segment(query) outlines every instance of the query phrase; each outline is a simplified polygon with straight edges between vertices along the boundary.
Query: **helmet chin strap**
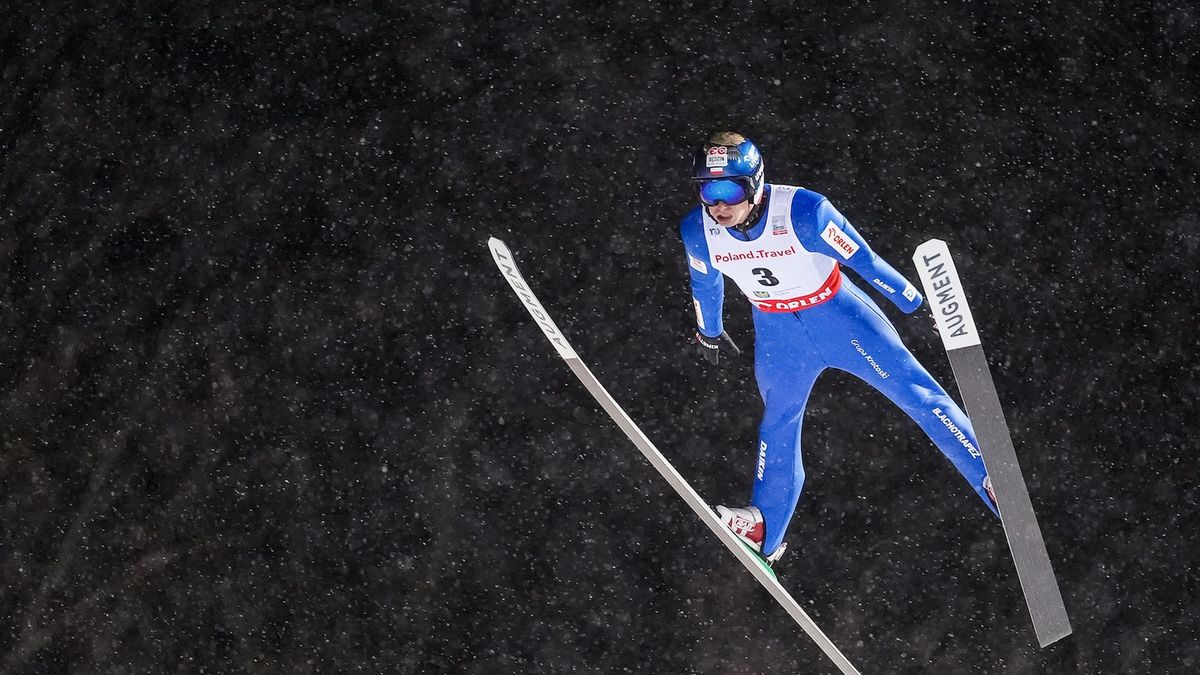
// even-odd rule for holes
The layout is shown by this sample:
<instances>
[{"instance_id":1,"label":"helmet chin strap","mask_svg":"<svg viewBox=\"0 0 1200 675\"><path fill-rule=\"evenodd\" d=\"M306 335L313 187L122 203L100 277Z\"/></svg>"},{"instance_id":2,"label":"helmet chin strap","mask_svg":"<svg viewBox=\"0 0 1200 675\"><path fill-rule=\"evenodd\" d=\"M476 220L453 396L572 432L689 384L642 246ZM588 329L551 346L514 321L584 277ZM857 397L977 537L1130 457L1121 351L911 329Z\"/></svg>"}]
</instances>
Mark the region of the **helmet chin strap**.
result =
<instances>
[{"instance_id":1,"label":"helmet chin strap","mask_svg":"<svg viewBox=\"0 0 1200 675\"><path fill-rule=\"evenodd\" d=\"M745 235L748 231L758 219L761 214L766 199L762 197L753 207L745 220L741 223L735 225L732 227Z\"/></svg>"}]
</instances>

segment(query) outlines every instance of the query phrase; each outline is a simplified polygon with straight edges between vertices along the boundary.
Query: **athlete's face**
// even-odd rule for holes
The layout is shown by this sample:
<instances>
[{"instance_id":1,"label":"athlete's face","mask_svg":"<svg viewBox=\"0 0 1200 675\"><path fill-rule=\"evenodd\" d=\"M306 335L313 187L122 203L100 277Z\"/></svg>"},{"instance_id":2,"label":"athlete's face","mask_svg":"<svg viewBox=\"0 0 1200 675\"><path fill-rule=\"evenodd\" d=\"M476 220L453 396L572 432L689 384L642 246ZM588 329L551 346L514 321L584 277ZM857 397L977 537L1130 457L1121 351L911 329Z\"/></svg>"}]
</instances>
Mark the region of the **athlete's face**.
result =
<instances>
[{"instance_id":1,"label":"athlete's face","mask_svg":"<svg viewBox=\"0 0 1200 675\"><path fill-rule=\"evenodd\" d=\"M749 215L752 208L751 202L747 200L737 204L731 205L720 202L713 206L707 207L709 213L719 225L726 227L730 227L738 224L744 222Z\"/></svg>"}]
</instances>

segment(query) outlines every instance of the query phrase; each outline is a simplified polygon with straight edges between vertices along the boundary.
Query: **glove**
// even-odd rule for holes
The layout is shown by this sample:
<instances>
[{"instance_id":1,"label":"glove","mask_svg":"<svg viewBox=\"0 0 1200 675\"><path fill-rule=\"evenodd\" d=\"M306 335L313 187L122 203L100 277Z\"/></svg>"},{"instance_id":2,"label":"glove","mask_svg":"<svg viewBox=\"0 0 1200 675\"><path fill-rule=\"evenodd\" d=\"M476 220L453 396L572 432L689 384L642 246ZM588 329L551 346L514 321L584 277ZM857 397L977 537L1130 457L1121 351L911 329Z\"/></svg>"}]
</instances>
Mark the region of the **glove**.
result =
<instances>
[{"instance_id":1,"label":"glove","mask_svg":"<svg viewBox=\"0 0 1200 675\"><path fill-rule=\"evenodd\" d=\"M720 339L723 338L733 350L736 355L740 355L741 351L733 341L727 332L723 331L719 338L709 337L699 332L696 334L701 354L712 364L716 366L719 362Z\"/></svg>"}]
</instances>

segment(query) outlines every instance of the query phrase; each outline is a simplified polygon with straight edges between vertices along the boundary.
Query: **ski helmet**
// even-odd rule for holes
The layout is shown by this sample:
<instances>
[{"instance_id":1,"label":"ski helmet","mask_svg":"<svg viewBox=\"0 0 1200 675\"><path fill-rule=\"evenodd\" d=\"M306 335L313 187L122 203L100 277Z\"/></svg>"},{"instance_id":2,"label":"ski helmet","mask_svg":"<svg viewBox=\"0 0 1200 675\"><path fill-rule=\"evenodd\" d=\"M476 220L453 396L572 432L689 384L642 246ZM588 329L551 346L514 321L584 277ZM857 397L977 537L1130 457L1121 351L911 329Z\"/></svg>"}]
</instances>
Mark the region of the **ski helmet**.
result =
<instances>
[{"instance_id":1,"label":"ski helmet","mask_svg":"<svg viewBox=\"0 0 1200 675\"><path fill-rule=\"evenodd\" d=\"M737 204L749 199L754 206L761 201L764 191L764 162L760 152L754 143L740 134L732 132L717 132L698 148L694 157L693 170L693 181L701 202L708 206L713 206L720 202L728 204Z\"/></svg>"}]
</instances>

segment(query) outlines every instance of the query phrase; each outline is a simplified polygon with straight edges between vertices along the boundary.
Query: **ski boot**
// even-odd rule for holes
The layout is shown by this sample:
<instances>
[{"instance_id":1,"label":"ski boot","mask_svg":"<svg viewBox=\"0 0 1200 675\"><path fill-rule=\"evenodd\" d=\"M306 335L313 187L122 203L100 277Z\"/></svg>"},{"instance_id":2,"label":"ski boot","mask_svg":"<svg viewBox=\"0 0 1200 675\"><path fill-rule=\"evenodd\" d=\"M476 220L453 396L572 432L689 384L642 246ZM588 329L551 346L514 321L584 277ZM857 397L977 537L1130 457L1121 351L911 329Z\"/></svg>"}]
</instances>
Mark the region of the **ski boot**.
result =
<instances>
[{"instance_id":1,"label":"ski boot","mask_svg":"<svg viewBox=\"0 0 1200 675\"><path fill-rule=\"evenodd\" d=\"M985 476L982 482L982 487L991 501L993 506L998 512L998 502L996 498L993 486L989 476L985 475Z\"/></svg>"},{"instance_id":2,"label":"ski boot","mask_svg":"<svg viewBox=\"0 0 1200 675\"><path fill-rule=\"evenodd\" d=\"M716 510L718 516L731 531L749 548L761 558L771 567L783 554L786 548L786 544L782 544L768 556L763 554L762 547L765 531L764 520L759 509L753 506L742 508L729 508L717 505Z\"/></svg>"}]
</instances>

